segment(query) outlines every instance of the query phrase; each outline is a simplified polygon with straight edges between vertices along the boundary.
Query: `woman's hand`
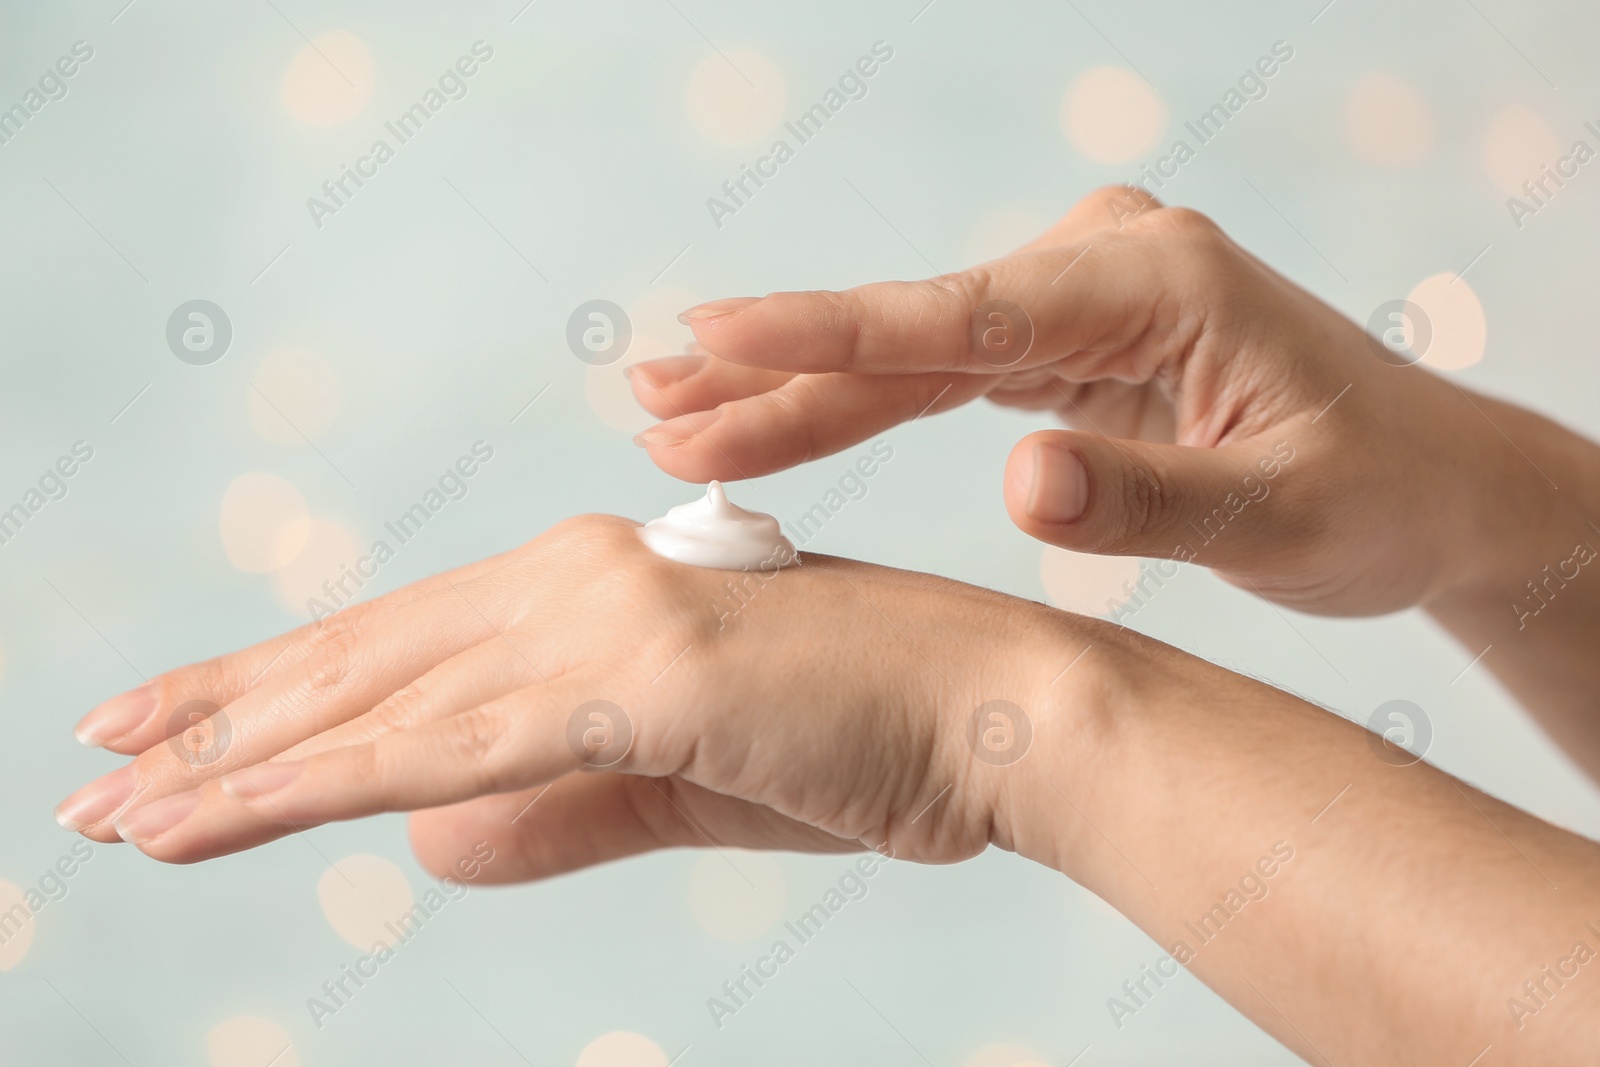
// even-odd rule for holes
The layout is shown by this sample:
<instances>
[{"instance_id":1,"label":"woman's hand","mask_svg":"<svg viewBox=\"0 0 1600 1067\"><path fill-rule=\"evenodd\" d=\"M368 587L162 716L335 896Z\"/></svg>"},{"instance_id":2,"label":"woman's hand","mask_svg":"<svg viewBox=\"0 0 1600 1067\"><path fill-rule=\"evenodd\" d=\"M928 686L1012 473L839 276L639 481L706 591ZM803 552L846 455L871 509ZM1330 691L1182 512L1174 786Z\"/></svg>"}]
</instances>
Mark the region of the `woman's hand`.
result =
<instances>
[{"instance_id":1,"label":"woman's hand","mask_svg":"<svg viewBox=\"0 0 1600 1067\"><path fill-rule=\"evenodd\" d=\"M1525 536L1526 523L1507 520L1506 502L1536 508L1546 483L1484 415L1491 406L1418 366L1396 366L1361 328L1265 266L1192 210L1159 207L1135 190L1114 187L1089 196L1047 234L1011 256L929 281L876 283L841 292L789 292L701 305L684 313L702 354L641 363L631 373L637 398L664 421L638 438L660 468L691 481L759 475L840 450L902 422L983 396L1004 404L1056 412L1077 429L1028 435L1011 453L1004 484L1006 506L1019 526L1037 538L1075 550L1194 560L1282 604L1327 614L1376 614L1431 600L1485 573L1507 537Z\"/></svg>"},{"instance_id":2,"label":"woman's hand","mask_svg":"<svg viewBox=\"0 0 1600 1067\"><path fill-rule=\"evenodd\" d=\"M1071 618L1036 605L939 579L819 556L775 573L741 573L685 567L650 554L626 519L588 517L569 521L507 555L394 592L256 647L175 671L94 711L79 727L80 736L136 759L68 798L58 811L64 824L102 842L124 837L158 860L190 862L246 848L312 825L381 812L458 805L416 815L412 834L423 863L448 871L465 831L515 859L484 870L488 880L522 880L663 846L706 844L834 852L871 847L928 863L960 860L1007 836L1006 767L975 758L967 733L981 705L1004 700L982 727L1019 728L1003 712L1017 704L1037 727L1052 716L1051 681L1081 648Z\"/></svg>"},{"instance_id":3,"label":"woman's hand","mask_svg":"<svg viewBox=\"0 0 1600 1067\"><path fill-rule=\"evenodd\" d=\"M1503 1006L1544 963L1561 959L1600 903L1600 849L1408 760L1340 717L1114 626L934 578L810 555L802 566L763 576L687 568L648 554L624 519L576 519L501 557L408 588L243 652L172 672L90 714L79 733L137 758L65 802L62 821L101 841L121 835L155 858L183 863L248 847L321 822L414 807L412 841L425 867L455 877L486 842L495 860L476 865L475 882L529 880L664 846L737 846L832 852L863 849L925 862L955 862L996 843L1065 872L1133 919L1166 951L1151 964L1169 978L1185 966L1303 1057L1338 1063L1466 1063L1492 1043L1500 1062L1550 1064L1592 1061L1600 985L1575 980L1525 1028ZM206 731L180 736L191 712L219 705ZM1439 980L1439 962L1466 950L1471 962Z\"/></svg>"}]
</instances>

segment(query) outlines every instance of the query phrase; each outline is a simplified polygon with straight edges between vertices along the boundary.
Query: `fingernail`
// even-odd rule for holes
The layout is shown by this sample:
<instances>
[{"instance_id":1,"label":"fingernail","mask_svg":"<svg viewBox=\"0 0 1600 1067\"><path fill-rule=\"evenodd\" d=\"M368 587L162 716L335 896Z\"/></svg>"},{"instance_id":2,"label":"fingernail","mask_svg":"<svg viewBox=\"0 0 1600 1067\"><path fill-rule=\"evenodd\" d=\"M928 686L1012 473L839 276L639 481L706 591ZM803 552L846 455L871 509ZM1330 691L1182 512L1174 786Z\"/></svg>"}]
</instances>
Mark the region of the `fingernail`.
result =
<instances>
[{"instance_id":1,"label":"fingernail","mask_svg":"<svg viewBox=\"0 0 1600 1067\"><path fill-rule=\"evenodd\" d=\"M201 791L196 788L151 802L128 811L116 819L113 824L119 835L127 842L140 843L165 833L187 818L201 802Z\"/></svg>"},{"instance_id":2,"label":"fingernail","mask_svg":"<svg viewBox=\"0 0 1600 1067\"><path fill-rule=\"evenodd\" d=\"M155 708L155 695L149 683L117 696L101 704L85 716L74 729L74 735L79 742L88 747L98 747L131 733L146 721Z\"/></svg>"},{"instance_id":3,"label":"fingernail","mask_svg":"<svg viewBox=\"0 0 1600 1067\"><path fill-rule=\"evenodd\" d=\"M55 809L55 818L64 829L77 832L108 817L120 809L133 794L136 782L133 766L129 764L88 784L61 802Z\"/></svg>"},{"instance_id":4,"label":"fingernail","mask_svg":"<svg viewBox=\"0 0 1600 1067\"><path fill-rule=\"evenodd\" d=\"M686 310L678 316L679 322L689 326L695 321L702 321L730 314L760 301L762 297L736 297L716 300L697 305Z\"/></svg>"},{"instance_id":5,"label":"fingernail","mask_svg":"<svg viewBox=\"0 0 1600 1067\"><path fill-rule=\"evenodd\" d=\"M1067 448L1055 444L1039 443L1034 446L1032 484L1027 509L1029 516L1042 523L1065 524L1078 520L1086 509L1089 488L1086 469L1077 455Z\"/></svg>"},{"instance_id":6,"label":"fingernail","mask_svg":"<svg viewBox=\"0 0 1600 1067\"><path fill-rule=\"evenodd\" d=\"M647 384L657 389L685 380L704 367L707 361L703 356L687 355L662 358L630 366L626 372L630 380L636 375Z\"/></svg>"},{"instance_id":7,"label":"fingernail","mask_svg":"<svg viewBox=\"0 0 1600 1067\"><path fill-rule=\"evenodd\" d=\"M284 761L263 763L234 772L221 778L220 787L225 794L236 799L247 800L263 797L285 786L299 776L304 767L304 761Z\"/></svg>"},{"instance_id":8,"label":"fingernail","mask_svg":"<svg viewBox=\"0 0 1600 1067\"><path fill-rule=\"evenodd\" d=\"M681 445L692 437L703 432L721 416L720 408L690 416L683 416L667 421L640 433L633 438L634 443L640 447L675 447Z\"/></svg>"}]
</instances>

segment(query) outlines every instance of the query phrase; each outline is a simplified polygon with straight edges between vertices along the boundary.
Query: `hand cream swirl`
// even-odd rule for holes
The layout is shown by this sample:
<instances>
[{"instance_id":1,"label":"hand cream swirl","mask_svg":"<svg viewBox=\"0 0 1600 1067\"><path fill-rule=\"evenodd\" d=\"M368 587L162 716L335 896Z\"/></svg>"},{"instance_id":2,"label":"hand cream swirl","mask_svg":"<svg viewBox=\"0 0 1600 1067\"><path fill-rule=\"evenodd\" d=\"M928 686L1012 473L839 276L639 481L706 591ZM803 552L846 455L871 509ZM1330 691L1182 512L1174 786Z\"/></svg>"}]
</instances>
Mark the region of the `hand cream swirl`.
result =
<instances>
[{"instance_id":1,"label":"hand cream swirl","mask_svg":"<svg viewBox=\"0 0 1600 1067\"><path fill-rule=\"evenodd\" d=\"M703 499L672 508L665 516L648 522L638 531L647 548L659 555L691 566L735 570L773 570L799 563L798 551L782 533L778 522L773 516L733 506L720 482L712 480Z\"/></svg>"}]
</instances>

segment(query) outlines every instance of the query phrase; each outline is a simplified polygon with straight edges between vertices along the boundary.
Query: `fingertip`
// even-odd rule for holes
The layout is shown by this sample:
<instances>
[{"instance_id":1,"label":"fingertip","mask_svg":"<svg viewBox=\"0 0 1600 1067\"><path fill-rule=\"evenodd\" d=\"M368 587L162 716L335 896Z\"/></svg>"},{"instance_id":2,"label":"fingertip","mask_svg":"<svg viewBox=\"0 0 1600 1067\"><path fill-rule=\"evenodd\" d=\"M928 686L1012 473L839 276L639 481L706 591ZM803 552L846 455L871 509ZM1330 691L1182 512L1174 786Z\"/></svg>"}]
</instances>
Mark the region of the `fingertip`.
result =
<instances>
[{"instance_id":1,"label":"fingertip","mask_svg":"<svg viewBox=\"0 0 1600 1067\"><path fill-rule=\"evenodd\" d=\"M119 741L136 731L147 722L157 705L153 687L147 683L128 692L120 694L101 704L84 716L74 728L74 737L82 745L93 748L112 747L111 742Z\"/></svg>"},{"instance_id":2,"label":"fingertip","mask_svg":"<svg viewBox=\"0 0 1600 1067\"><path fill-rule=\"evenodd\" d=\"M1041 431L1027 436L1015 446L1008 458L1004 478L1004 494L1007 510L1014 523L1035 537L1056 542L1068 534L1084 518L1089 506L1090 482L1087 459L1072 443L1073 435L1059 431Z\"/></svg>"},{"instance_id":3,"label":"fingertip","mask_svg":"<svg viewBox=\"0 0 1600 1067\"><path fill-rule=\"evenodd\" d=\"M729 317L761 301L763 297L733 297L715 300L696 305L680 313L678 317L680 323L691 326Z\"/></svg>"},{"instance_id":4,"label":"fingertip","mask_svg":"<svg viewBox=\"0 0 1600 1067\"><path fill-rule=\"evenodd\" d=\"M732 313L686 320L700 346L719 358L744 367L796 373L824 373L844 369L849 360L853 342L870 310L845 301L844 294L818 290L777 292L750 302Z\"/></svg>"},{"instance_id":5,"label":"fingertip","mask_svg":"<svg viewBox=\"0 0 1600 1067\"><path fill-rule=\"evenodd\" d=\"M701 355L679 355L644 361L625 368L625 375L637 386L641 383L658 390L687 380L704 368L708 362L708 357Z\"/></svg>"}]
</instances>

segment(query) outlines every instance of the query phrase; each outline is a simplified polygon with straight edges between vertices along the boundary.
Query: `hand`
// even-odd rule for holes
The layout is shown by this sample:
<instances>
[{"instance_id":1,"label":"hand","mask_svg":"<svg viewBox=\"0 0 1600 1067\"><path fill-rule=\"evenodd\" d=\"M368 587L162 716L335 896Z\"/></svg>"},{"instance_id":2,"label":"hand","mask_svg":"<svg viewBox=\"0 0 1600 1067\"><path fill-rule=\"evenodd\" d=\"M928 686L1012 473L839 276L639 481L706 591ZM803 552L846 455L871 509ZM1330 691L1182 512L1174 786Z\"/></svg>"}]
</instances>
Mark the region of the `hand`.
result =
<instances>
[{"instance_id":1,"label":"hand","mask_svg":"<svg viewBox=\"0 0 1600 1067\"><path fill-rule=\"evenodd\" d=\"M395 592L255 647L169 673L91 713L78 731L134 761L79 791L58 809L64 824L102 842L124 837L158 860L191 862L253 846L308 826L386 811L447 807L413 816L413 839L422 862L443 873L461 858L461 836L488 841L508 860L484 867L483 880L520 881L659 847L706 844L832 852L872 847L903 858L949 863L1008 840L1007 768L975 759L966 734L974 711L989 700L1014 701L1044 729L1053 676L1080 650L1073 619L1047 608L939 579L819 556L771 575L716 571L674 564L645 550L629 520L589 517L568 521L514 552ZM201 762L172 734L193 700L221 707L210 734L232 738Z\"/></svg>"},{"instance_id":2,"label":"hand","mask_svg":"<svg viewBox=\"0 0 1600 1067\"><path fill-rule=\"evenodd\" d=\"M710 303L685 312L701 354L640 363L631 374L637 399L665 421L638 438L662 470L693 482L760 475L846 448L927 411L932 414L983 396L1008 405L1056 412L1077 430L1031 433L1012 451L1004 478L1005 504L1017 525L1041 540L1079 551L1192 559L1280 603L1328 614L1379 613L1434 599L1484 569L1487 538L1507 530L1505 486L1538 479L1464 392L1420 367L1382 361L1363 330L1238 247L1207 219L1189 210L1159 207L1133 189L1113 188L1090 195L1048 233L1012 256L929 281L873 284L842 292L794 292Z\"/></svg>"}]
</instances>

